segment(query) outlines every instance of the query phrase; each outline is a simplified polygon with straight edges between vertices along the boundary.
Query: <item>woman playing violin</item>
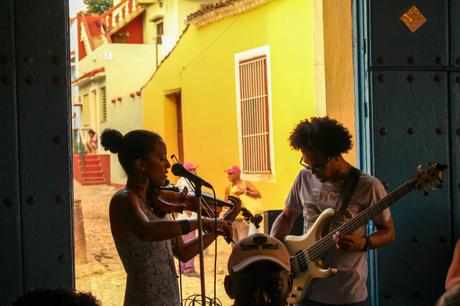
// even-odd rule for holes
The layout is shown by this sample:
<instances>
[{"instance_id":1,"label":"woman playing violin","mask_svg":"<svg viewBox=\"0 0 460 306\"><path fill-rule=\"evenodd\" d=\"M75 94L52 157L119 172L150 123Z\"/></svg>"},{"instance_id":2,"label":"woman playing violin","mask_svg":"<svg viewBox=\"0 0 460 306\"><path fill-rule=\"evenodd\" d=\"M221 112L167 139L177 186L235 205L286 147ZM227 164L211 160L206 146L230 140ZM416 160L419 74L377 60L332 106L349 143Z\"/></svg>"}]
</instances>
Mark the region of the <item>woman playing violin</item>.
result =
<instances>
[{"instance_id":1,"label":"woman playing violin","mask_svg":"<svg viewBox=\"0 0 460 306\"><path fill-rule=\"evenodd\" d=\"M111 231L117 250L127 274L127 279L124 306L141 305L161 306L166 305L180 305L179 291L173 255L182 261L186 261L199 253L199 243L198 238L185 243L180 236L197 229L198 220L184 220L176 221L171 219L169 214L157 214L158 207L152 207L152 201L149 197L150 191L164 185L170 164L166 157L166 144L158 134L144 130L135 130L123 135L116 130L106 129L101 136L101 144L105 149L118 154L119 161L127 175L127 182L125 187L114 194L111 200L109 210ZM207 233L203 235L203 245L205 249L216 237L215 230L229 232L228 224L220 219L216 222L212 219L202 218L203 228Z\"/></svg>"}]
</instances>

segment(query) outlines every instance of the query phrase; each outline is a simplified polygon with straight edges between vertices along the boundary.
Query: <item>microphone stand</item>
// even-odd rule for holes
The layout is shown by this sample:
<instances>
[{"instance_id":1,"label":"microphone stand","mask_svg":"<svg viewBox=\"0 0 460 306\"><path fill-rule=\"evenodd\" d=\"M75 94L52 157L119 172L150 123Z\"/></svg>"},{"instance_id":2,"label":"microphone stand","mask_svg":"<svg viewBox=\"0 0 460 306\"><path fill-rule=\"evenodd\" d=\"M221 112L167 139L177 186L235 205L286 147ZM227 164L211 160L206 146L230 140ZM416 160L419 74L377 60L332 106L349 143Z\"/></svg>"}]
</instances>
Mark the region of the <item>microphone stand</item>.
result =
<instances>
[{"instance_id":1,"label":"microphone stand","mask_svg":"<svg viewBox=\"0 0 460 306\"><path fill-rule=\"evenodd\" d=\"M197 201L197 210L198 232L199 246L200 274L201 294L202 306L206 305L205 280L204 264L203 243L202 221L201 206L201 197L202 193L201 189L202 185L198 183L195 183L195 197Z\"/></svg>"}]
</instances>

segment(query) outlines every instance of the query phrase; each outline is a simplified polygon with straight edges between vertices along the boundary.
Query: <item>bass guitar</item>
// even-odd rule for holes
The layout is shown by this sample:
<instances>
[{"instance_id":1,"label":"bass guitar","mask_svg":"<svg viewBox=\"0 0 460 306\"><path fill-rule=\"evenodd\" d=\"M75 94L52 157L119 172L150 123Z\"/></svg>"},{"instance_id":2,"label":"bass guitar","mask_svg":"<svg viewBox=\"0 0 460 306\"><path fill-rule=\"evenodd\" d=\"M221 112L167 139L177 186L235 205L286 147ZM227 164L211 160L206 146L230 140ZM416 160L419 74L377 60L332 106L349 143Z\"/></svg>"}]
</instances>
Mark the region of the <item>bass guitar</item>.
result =
<instances>
[{"instance_id":1,"label":"bass guitar","mask_svg":"<svg viewBox=\"0 0 460 306\"><path fill-rule=\"evenodd\" d=\"M448 166L436 164L431 164L428 169L424 170L422 166L418 166L416 174L410 179L378 202L362 211L356 216L338 227L332 232L323 234L329 224L334 216L334 210L331 208L324 210L319 216L307 233L301 236L295 236L289 235L285 237L284 242L288 250L291 257L291 271L293 278L293 284L291 292L288 298L288 303L293 304L298 303L304 300L311 281L316 278L325 278L338 271L335 268L325 267L322 259L329 249L335 245L333 238L333 233L338 232L341 234L351 234L379 214L385 209L400 199L413 190L418 190L422 191L424 196L428 195L427 189L435 190L442 185L442 173Z\"/></svg>"}]
</instances>

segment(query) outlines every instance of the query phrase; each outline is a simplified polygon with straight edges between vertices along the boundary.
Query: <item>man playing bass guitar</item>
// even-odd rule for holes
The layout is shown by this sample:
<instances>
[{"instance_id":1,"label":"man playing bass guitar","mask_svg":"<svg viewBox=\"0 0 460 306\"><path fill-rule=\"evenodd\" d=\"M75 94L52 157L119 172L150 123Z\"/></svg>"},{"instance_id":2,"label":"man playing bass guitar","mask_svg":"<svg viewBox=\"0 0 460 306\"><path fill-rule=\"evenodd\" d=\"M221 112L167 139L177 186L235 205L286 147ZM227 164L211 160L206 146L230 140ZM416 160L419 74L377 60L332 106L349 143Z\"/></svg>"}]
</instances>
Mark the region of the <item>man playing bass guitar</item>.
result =
<instances>
[{"instance_id":1,"label":"man playing bass guitar","mask_svg":"<svg viewBox=\"0 0 460 306\"><path fill-rule=\"evenodd\" d=\"M296 219L303 213L304 219L304 232L308 231L324 209L331 208L336 209L344 180L352 166L341 156L352 148L351 136L348 130L340 123L327 117L318 117L301 121L290 134L290 144L293 149L301 151L302 155L300 162L303 168L298 175L290 191L285 203L285 208L275 221L270 234L282 241L291 230ZM386 208L381 214L372 219L377 230L366 238L365 233L365 225L350 235L344 235L337 232L334 238L337 248L332 248L328 251L323 259L326 266L337 268L337 272L326 278L315 277L308 285L304 299L297 305L318 306L336 305L365 306L369 305L366 283L368 273L367 268L367 250L381 247L393 241L395 236L394 226L389 208ZM365 209L385 197L386 192L379 180L366 173L361 173L347 206L327 227L330 231L352 218Z\"/></svg>"}]
</instances>

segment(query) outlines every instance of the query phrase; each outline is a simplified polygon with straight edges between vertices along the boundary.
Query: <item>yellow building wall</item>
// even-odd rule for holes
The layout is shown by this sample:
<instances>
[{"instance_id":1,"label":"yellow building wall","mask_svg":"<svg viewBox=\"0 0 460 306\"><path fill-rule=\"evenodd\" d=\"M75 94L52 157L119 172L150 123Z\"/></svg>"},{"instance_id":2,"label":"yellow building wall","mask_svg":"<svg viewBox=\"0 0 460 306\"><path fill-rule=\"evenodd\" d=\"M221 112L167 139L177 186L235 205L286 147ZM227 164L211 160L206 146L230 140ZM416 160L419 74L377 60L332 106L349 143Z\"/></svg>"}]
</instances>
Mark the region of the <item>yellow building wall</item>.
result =
<instances>
[{"instance_id":1,"label":"yellow building wall","mask_svg":"<svg viewBox=\"0 0 460 306\"><path fill-rule=\"evenodd\" d=\"M100 110L100 105L101 101L100 97L101 87L105 86L105 75L98 75L83 83L79 84L79 96L82 103L80 129L92 129L97 132L100 130L100 124L102 116Z\"/></svg>"},{"instance_id":2,"label":"yellow building wall","mask_svg":"<svg viewBox=\"0 0 460 306\"><path fill-rule=\"evenodd\" d=\"M223 196L225 187L228 183L226 174L222 171L232 164L239 164L239 158L234 58L235 54L268 45L270 49L272 115L275 177L273 182L255 182L256 187L260 189L266 209L279 209L283 207L286 196L300 168L298 161L300 154L289 149L288 140L291 129L302 119L315 115L314 92L313 2L309 0L299 0L279 1L275 0L253 10L233 17L229 17L198 29L191 25L174 50L143 89L144 109L144 128L158 132L164 136L167 143L176 141L168 129L171 118L165 116L168 99L165 95L173 90L181 90L185 161L192 161L200 165L197 173L213 184L219 197Z\"/></svg>"},{"instance_id":3,"label":"yellow building wall","mask_svg":"<svg viewBox=\"0 0 460 306\"><path fill-rule=\"evenodd\" d=\"M323 2L324 48L325 82L326 102L326 113L331 117L336 119L344 124L353 136L353 141L356 145L356 140L354 97L354 77L352 33L352 5L351 0L328 0ZM355 145L349 153L345 155L345 159L356 166L356 147Z\"/></svg>"},{"instance_id":4,"label":"yellow building wall","mask_svg":"<svg viewBox=\"0 0 460 306\"><path fill-rule=\"evenodd\" d=\"M128 94L134 90L141 88L149 78L155 67L155 63L152 56L154 52L154 45L127 44L105 44L98 48L79 62L78 67L80 75L100 67L105 67L105 71L108 88L107 96L111 98Z\"/></svg>"},{"instance_id":5,"label":"yellow building wall","mask_svg":"<svg viewBox=\"0 0 460 306\"><path fill-rule=\"evenodd\" d=\"M100 67L105 67L105 79L90 83L80 88L80 95L105 86L106 90L107 120L101 121L102 115L99 113L101 109L99 100L95 109L98 113L95 115L97 119L96 132L100 135L105 128L117 129L124 134L131 130L142 128L143 124L142 105L143 102L140 96L131 97L130 94L140 90L143 85L150 77L155 66L153 57L154 45L124 44L107 44L101 46L92 53L79 62L79 70L81 74ZM111 153L111 182L115 184L124 184L126 181L126 176L118 161L117 156ZM119 97L123 100L112 103L112 99L116 99Z\"/></svg>"},{"instance_id":6,"label":"yellow building wall","mask_svg":"<svg viewBox=\"0 0 460 306\"><path fill-rule=\"evenodd\" d=\"M186 25L185 22L185 17L200 8L200 4L208 2L212 2L212 0L196 2L197 1L183 0L165 0L161 8L158 4L151 5L146 8L143 21L144 26L143 30L144 40L144 44L155 44L154 38L156 35L156 30L155 25L151 20L159 16L162 16L164 20L164 35L179 37Z\"/></svg>"}]
</instances>

